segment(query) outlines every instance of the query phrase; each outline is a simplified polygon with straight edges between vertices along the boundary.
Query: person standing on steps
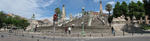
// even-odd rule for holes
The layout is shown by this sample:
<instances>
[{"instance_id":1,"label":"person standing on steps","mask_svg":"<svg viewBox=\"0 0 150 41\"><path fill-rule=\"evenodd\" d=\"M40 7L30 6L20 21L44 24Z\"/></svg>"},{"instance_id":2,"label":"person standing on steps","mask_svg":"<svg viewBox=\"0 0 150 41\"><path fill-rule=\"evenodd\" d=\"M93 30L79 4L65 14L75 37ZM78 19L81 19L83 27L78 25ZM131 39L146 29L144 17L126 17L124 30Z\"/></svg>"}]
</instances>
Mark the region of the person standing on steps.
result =
<instances>
[{"instance_id":1,"label":"person standing on steps","mask_svg":"<svg viewBox=\"0 0 150 41\"><path fill-rule=\"evenodd\" d=\"M35 31L36 33L38 25L35 25L34 33Z\"/></svg>"},{"instance_id":2,"label":"person standing on steps","mask_svg":"<svg viewBox=\"0 0 150 41\"><path fill-rule=\"evenodd\" d=\"M113 35L115 36L115 31L113 27L111 29Z\"/></svg>"},{"instance_id":3,"label":"person standing on steps","mask_svg":"<svg viewBox=\"0 0 150 41\"><path fill-rule=\"evenodd\" d=\"M71 27L69 25L68 30L69 34L71 34Z\"/></svg>"},{"instance_id":4,"label":"person standing on steps","mask_svg":"<svg viewBox=\"0 0 150 41\"><path fill-rule=\"evenodd\" d=\"M65 32L67 35L68 29L68 27L65 27Z\"/></svg>"}]
</instances>

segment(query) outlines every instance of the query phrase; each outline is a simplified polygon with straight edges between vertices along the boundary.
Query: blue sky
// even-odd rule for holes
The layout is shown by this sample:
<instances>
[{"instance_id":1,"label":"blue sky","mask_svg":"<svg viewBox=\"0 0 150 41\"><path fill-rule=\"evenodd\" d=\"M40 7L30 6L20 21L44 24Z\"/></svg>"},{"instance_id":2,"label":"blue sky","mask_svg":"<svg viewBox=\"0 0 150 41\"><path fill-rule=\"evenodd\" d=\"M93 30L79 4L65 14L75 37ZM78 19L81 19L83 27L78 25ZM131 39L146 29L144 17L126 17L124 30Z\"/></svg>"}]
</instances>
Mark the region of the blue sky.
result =
<instances>
[{"instance_id":1,"label":"blue sky","mask_svg":"<svg viewBox=\"0 0 150 41\"><path fill-rule=\"evenodd\" d=\"M69 14L72 13L74 15L78 15L76 14L81 12L81 8L84 7L85 7L85 10L88 11L99 11L99 1L101 0L0 0L0 11L3 11L7 13L11 13L22 16L22 17L29 18L27 19L31 18L32 14L35 14L37 20L38 19L43 19L47 18L51 20L52 20L52 17L54 13L54 9L58 7L61 9L62 9L62 5L64 4L66 9L66 16L69 17ZM114 6L117 1L122 2L122 1L126 1L128 4L131 0L102 0L103 10L104 13L108 13L107 12L105 9L105 5L109 3L113 5ZM132 0L135 1L136 2L137 0ZM140 1L142 0L139 0Z\"/></svg>"}]
</instances>

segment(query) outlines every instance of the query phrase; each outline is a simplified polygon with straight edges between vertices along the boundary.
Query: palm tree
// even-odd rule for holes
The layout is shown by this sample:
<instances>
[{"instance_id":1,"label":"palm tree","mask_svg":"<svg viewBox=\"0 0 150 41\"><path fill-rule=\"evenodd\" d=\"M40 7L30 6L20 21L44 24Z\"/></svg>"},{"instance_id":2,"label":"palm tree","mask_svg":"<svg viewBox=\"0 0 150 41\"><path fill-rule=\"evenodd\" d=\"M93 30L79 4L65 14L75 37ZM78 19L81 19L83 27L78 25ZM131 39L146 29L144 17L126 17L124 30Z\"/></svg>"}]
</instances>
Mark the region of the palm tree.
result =
<instances>
[{"instance_id":1,"label":"palm tree","mask_svg":"<svg viewBox=\"0 0 150 41\"><path fill-rule=\"evenodd\" d=\"M58 14L60 13L60 8L55 8L55 13Z\"/></svg>"},{"instance_id":2,"label":"palm tree","mask_svg":"<svg viewBox=\"0 0 150 41\"><path fill-rule=\"evenodd\" d=\"M107 4L105 9L109 12L109 16L108 21L112 21L110 19L110 12L112 9L112 5L111 4ZM111 23L109 23L109 26L111 26Z\"/></svg>"},{"instance_id":3,"label":"palm tree","mask_svg":"<svg viewBox=\"0 0 150 41\"><path fill-rule=\"evenodd\" d=\"M112 9L112 5L111 4L107 4L105 9L109 12L109 18L110 16L110 12Z\"/></svg>"},{"instance_id":4,"label":"palm tree","mask_svg":"<svg viewBox=\"0 0 150 41\"><path fill-rule=\"evenodd\" d=\"M55 13L56 13L58 17L58 21L61 17L61 12L60 8L55 8Z\"/></svg>"}]
</instances>

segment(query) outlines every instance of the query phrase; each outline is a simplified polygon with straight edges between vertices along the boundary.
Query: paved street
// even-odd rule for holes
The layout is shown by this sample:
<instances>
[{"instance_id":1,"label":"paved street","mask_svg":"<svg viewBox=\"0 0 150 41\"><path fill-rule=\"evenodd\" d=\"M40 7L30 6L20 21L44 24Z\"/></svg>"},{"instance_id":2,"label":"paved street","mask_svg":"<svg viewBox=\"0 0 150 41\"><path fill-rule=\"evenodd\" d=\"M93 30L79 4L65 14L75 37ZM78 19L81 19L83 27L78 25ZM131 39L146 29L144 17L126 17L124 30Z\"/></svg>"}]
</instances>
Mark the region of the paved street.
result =
<instances>
[{"instance_id":1,"label":"paved street","mask_svg":"<svg viewBox=\"0 0 150 41\"><path fill-rule=\"evenodd\" d=\"M150 37L148 36L142 36L140 37L122 37L118 38L120 37L116 38L100 38L88 40L86 41L150 41Z\"/></svg>"},{"instance_id":2,"label":"paved street","mask_svg":"<svg viewBox=\"0 0 150 41\"><path fill-rule=\"evenodd\" d=\"M42 36L35 36L28 34L23 34L25 35L20 34L10 33L2 33L1 31L0 36L0 41L55 41L53 40L58 41L150 41L150 36L143 36L145 35L141 36L128 36L122 37L124 36L118 37L105 37L93 38L89 37L91 38L86 38L84 37L85 38L79 37L81 38L75 37L77 38L73 37L75 38L67 37L54 37L56 38L52 37L48 37L44 36L46 37Z\"/></svg>"}]
</instances>

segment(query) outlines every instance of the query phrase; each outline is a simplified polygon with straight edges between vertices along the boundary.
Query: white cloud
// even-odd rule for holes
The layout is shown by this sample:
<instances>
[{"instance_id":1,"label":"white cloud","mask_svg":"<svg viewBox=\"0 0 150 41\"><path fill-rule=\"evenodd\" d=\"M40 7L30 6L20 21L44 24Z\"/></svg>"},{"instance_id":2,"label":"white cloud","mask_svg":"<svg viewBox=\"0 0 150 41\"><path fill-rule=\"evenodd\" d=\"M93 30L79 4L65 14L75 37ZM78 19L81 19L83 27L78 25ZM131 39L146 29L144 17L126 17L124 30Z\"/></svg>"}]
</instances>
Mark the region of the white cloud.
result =
<instances>
[{"instance_id":1,"label":"white cloud","mask_svg":"<svg viewBox=\"0 0 150 41\"><path fill-rule=\"evenodd\" d=\"M108 14L109 12L105 10L103 10L103 13ZM100 12L98 11L97 11L95 12ZM111 10L111 12L112 12L112 11Z\"/></svg>"},{"instance_id":2,"label":"white cloud","mask_svg":"<svg viewBox=\"0 0 150 41\"><path fill-rule=\"evenodd\" d=\"M111 1L106 4L109 4L114 5L116 3L113 1Z\"/></svg>"},{"instance_id":3,"label":"white cloud","mask_svg":"<svg viewBox=\"0 0 150 41\"><path fill-rule=\"evenodd\" d=\"M82 15L82 13L78 13L73 16L74 17L81 17Z\"/></svg>"},{"instance_id":4,"label":"white cloud","mask_svg":"<svg viewBox=\"0 0 150 41\"><path fill-rule=\"evenodd\" d=\"M67 17L64 19L68 20L71 18Z\"/></svg>"},{"instance_id":5,"label":"white cloud","mask_svg":"<svg viewBox=\"0 0 150 41\"><path fill-rule=\"evenodd\" d=\"M55 0L52 0L48 1L50 0L46 0L42 1L44 0L40 0L37 2L39 6L44 7L46 7L52 4Z\"/></svg>"},{"instance_id":6,"label":"white cloud","mask_svg":"<svg viewBox=\"0 0 150 41\"><path fill-rule=\"evenodd\" d=\"M109 12L105 10L102 10L104 11L102 12L107 14Z\"/></svg>"},{"instance_id":7,"label":"white cloud","mask_svg":"<svg viewBox=\"0 0 150 41\"><path fill-rule=\"evenodd\" d=\"M38 17L35 19L39 19L43 16L45 15L41 14L45 12L41 9L39 8L44 7L46 7L51 5L54 1L55 0L47 0L49 1L41 0L0 0L0 11L3 11L7 13L11 13L22 16L22 17L31 18L31 17L33 13L37 16L34 17ZM40 1L42 2L39 2Z\"/></svg>"}]
</instances>

